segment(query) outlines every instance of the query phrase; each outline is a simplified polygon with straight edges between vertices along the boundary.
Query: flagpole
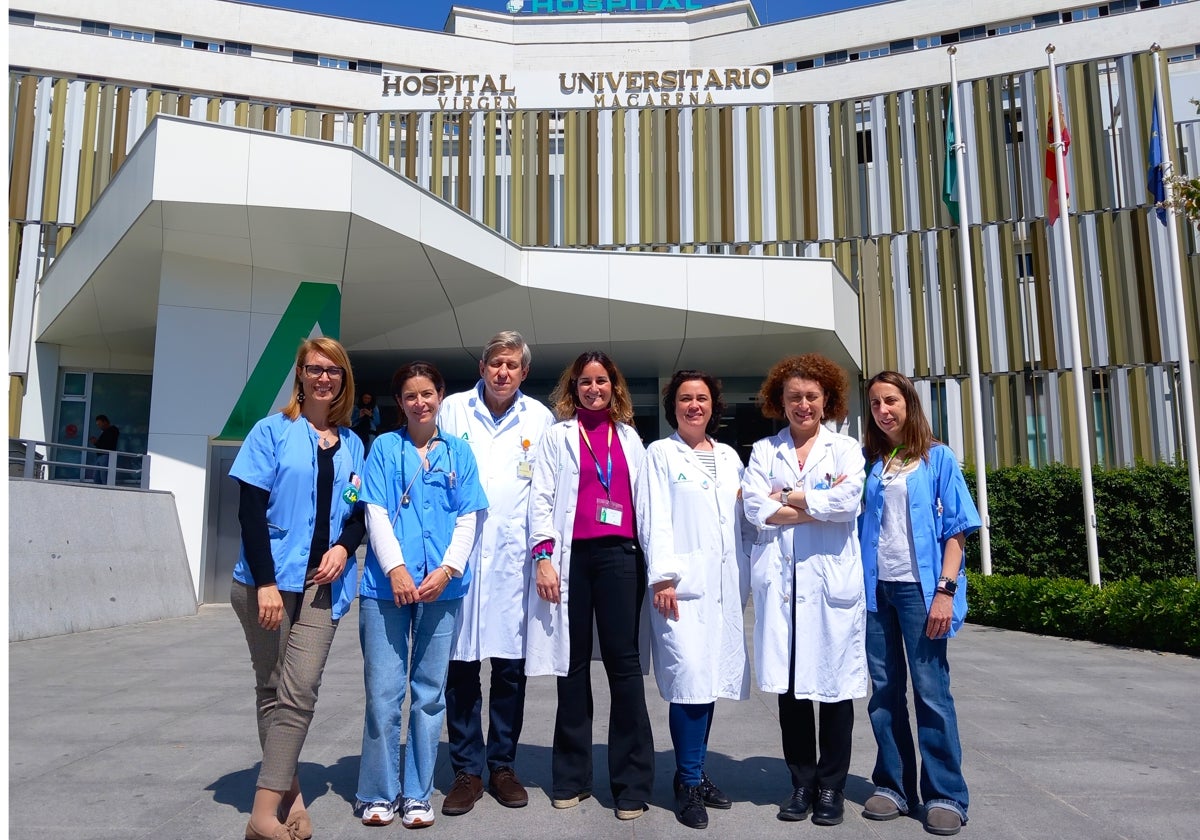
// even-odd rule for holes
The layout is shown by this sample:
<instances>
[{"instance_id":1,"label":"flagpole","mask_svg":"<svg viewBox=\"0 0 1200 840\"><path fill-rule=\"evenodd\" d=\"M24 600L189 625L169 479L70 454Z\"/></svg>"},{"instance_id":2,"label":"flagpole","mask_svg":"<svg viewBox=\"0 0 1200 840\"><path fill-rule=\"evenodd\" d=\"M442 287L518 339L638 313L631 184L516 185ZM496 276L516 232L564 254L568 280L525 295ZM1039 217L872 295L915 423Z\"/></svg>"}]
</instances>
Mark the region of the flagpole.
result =
<instances>
[{"instance_id":1,"label":"flagpole","mask_svg":"<svg viewBox=\"0 0 1200 840\"><path fill-rule=\"evenodd\" d=\"M968 206L964 173L965 147L964 136L961 130L956 63L957 46L949 46L948 51L950 61L952 116L955 143L953 149L946 152L954 154L957 168L956 197L959 209L959 240L961 285L964 303L973 428L973 443L976 456L976 486L977 504L982 523L979 531L981 570L984 575L992 575L992 563L990 540L990 524L987 499L986 457L976 311L972 264L970 257L969 227L967 215Z\"/></svg>"},{"instance_id":2,"label":"flagpole","mask_svg":"<svg viewBox=\"0 0 1200 840\"><path fill-rule=\"evenodd\" d=\"M1073 379L1084 508L1084 520L1088 557L1089 581L1094 585L1100 585L1100 577L1094 495L1093 488L1090 438L1082 356L1078 308L1066 186L1063 133L1054 55L1055 47L1051 44L1046 47L1049 71L1052 121L1055 142L1051 144L1054 151L1057 195L1060 214L1060 239L1067 297L1067 313L1071 345Z\"/></svg>"},{"instance_id":3,"label":"flagpole","mask_svg":"<svg viewBox=\"0 0 1200 840\"><path fill-rule=\"evenodd\" d=\"M1180 267L1180 250L1173 198L1173 185L1170 179L1173 173L1167 131L1165 101L1162 86L1161 63L1159 57L1160 46L1156 43L1151 46L1155 75L1155 88L1158 105L1158 124L1154 127L1158 131L1162 156L1162 171L1165 194L1166 227L1168 232L1169 256L1176 327L1178 335L1180 390L1179 408L1184 427L1184 442L1188 473L1197 577L1200 579L1200 461L1197 450L1197 436L1192 387L1190 351L1183 285Z\"/></svg>"}]
</instances>

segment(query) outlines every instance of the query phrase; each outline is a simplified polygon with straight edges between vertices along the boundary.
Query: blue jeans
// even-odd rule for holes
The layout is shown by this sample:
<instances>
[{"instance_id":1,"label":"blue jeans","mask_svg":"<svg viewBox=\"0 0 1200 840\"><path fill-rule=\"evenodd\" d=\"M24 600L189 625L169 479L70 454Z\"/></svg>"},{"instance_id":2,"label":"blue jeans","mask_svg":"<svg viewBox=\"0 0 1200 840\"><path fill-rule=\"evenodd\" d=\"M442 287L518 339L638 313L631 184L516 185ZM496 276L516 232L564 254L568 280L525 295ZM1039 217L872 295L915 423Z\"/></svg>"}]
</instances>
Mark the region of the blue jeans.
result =
<instances>
[{"instance_id":1,"label":"blue jeans","mask_svg":"<svg viewBox=\"0 0 1200 840\"><path fill-rule=\"evenodd\" d=\"M716 703L700 704L684 704L672 702L669 707L669 727L676 759L676 781L684 786L693 787L700 784L703 776L709 736Z\"/></svg>"},{"instance_id":2,"label":"blue jeans","mask_svg":"<svg viewBox=\"0 0 1200 840\"><path fill-rule=\"evenodd\" d=\"M929 639L925 633L927 610L919 582L878 581L877 612L867 612L866 653L872 685L869 714L879 750L872 778L878 793L889 796L904 813L918 802L916 762L906 696L907 676L911 674L917 722L917 740L921 755L919 797L926 807L943 807L955 811L966 822L969 796L961 768L962 757L955 708L950 689L946 639Z\"/></svg>"},{"instance_id":3,"label":"blue jeans","mask_svg":"<svg viewBox=\"0 0 1200 840\"><path fill-rule=\"evenodd\" d=\"M456 619L462 599L398 606L393 601L362 597L360 601L359 627L364 666L366 705L357 797L360 802L398 802L402 791L407 798L427 801L431 799L438 747L445 713L445 684ZM400 780L401 713L406 691L410 684L412 691L407 742L404 759L403 789Z\"/></svg>"}]
</instances>

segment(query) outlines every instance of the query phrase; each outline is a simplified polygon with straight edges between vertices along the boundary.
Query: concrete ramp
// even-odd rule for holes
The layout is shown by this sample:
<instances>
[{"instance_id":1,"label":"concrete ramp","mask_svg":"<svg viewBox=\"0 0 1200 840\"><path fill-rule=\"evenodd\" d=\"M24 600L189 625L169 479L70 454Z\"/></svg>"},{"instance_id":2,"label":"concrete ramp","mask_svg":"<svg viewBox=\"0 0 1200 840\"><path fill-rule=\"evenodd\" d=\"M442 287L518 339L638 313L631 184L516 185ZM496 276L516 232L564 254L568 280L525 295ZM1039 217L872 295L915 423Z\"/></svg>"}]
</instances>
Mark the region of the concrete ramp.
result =
<instances>
[{"instance_id":1,"label":"concrete ramp","mask_svg":"<svg viewBox=\"0 0 1200 840\"><path fill-rule=\"evenodd\" d=\"M174 499L170 493L86 486L21 479L9 479L9 608L10 642L195 614L197 605Z\"/></svg>"}]
</instances>

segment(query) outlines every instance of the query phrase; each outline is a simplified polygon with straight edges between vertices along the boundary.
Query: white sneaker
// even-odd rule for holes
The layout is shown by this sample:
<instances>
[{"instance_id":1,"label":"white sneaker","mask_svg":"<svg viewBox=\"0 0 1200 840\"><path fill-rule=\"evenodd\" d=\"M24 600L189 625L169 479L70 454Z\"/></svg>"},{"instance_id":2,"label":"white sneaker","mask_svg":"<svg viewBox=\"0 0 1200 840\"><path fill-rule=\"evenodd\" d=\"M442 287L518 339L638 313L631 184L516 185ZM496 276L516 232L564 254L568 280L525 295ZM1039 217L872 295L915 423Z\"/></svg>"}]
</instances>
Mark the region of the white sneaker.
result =
<instances>
[{"instance_id":1,"label":"white sneaker","mask_svg":"<svg viewBox=\"0 0 1200 840\"><path fill-rule=\"evenodd\" d=\"M404 799L402 823L406 828L418 828L433 825L434 821L434 812L430 802L422 800L410 799Z\"/></svg>"},{"instance_id":2,"label":"white sneaker","mask_svg":"<svg viewBox=\"0 0 1200 840\"><path fill-rule=\"evenodd\" d=\"M391 824L396 816L397 810L395 803L380 801L368 803L363 811L362 820L363 825L378 826L386 826Z\"/></svg>"}]
</instances>

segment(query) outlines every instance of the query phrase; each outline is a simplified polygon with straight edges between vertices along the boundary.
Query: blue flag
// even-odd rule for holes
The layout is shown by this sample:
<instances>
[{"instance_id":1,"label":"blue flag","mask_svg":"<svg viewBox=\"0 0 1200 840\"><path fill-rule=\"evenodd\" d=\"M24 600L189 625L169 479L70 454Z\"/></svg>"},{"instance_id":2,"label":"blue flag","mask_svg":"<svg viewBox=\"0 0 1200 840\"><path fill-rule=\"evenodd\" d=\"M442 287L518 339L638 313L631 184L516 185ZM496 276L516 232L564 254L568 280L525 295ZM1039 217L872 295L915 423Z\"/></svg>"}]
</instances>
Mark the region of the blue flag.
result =
<instances>
[{"instance_id":1,"label":"blue flag","mask_svg":"<svg viewBox=\"0 0 1200 840\"><path fill-rule=\"evenodd\" d=\"M1152 128L1149 145L1149 167L1147 175L1147 189L1157 207L1156 211L1159 221L1165 226L1167 222L1167 212L1161 205L1166 199L1164 179L1164 164L1161 138L1159 132L1159 102L1156 94L1153 102L1152 119Z\"/></svg>"}]
</instances>

